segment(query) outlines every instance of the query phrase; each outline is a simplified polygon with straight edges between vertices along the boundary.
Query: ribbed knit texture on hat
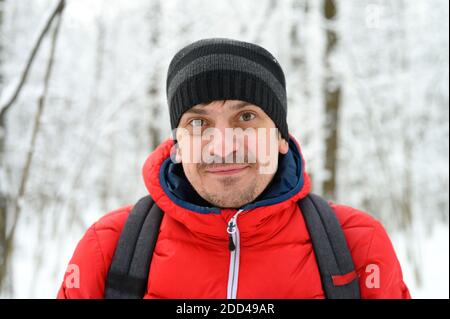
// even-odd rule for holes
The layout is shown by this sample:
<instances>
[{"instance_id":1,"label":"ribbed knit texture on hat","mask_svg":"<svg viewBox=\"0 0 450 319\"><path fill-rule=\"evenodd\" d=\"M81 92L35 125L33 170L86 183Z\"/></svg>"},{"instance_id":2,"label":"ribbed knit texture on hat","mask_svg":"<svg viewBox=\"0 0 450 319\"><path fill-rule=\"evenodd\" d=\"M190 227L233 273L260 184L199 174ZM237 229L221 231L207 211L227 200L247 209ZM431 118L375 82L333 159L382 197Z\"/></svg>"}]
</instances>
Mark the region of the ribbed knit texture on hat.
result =
<instances>
[{"instance_id":1,"label":"ribbed knit texture on hat","mask_svg":"<svg viewBox=\"0 0 450 319\"><path fill-rule=\"evenodd\" d=\"M272 54L265 49L255 44L223 38L214 38L197 41L183 48L173 57L168 70L166 86L166 90L172 129L176 128L183 113L197 104L206 103L216 100L242 100L260 107L275 123L283 138L289 140L288 126L286 121L287 113L287 103L285 77L282 68Z\"/></svg>"}]
</instances>

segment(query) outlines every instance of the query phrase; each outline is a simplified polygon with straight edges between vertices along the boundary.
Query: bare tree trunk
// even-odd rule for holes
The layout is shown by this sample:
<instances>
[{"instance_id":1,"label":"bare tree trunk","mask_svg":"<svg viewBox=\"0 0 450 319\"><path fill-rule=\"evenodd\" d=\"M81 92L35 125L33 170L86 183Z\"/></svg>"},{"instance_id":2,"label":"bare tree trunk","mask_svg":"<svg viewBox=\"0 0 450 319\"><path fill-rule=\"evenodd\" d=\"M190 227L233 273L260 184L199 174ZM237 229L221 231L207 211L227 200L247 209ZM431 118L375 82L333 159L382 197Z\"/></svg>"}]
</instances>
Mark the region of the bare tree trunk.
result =
<instances>
[{"instance_id":1,"label":"bare tree trunk","mask_svg":"<svg viewBox=\"0 0 450 319\"><path fill-rule=\"evenodd\" d=\"M302 94L305 98L305 103L307 103L311 96L310 88L305 84L308 80L308 67L306 61L306 48L305 44L301 42L301 35L302 31L300 22L307 16L310 11L310 5L309 0L293 0L291 9L294 13L294 18L291 23L289 34L290 48L290 58L292 69L296 71L297 76L300 78L299 85L295 87L295 91L302 91ZM302 143L308 144L315 132L311 133L307 130L302 133ZM314 183L314 173L311 170L307 173ZM299 107L298 105L293 107Z\"/></svg>"},{"instance_id":2,"label":"bare tree trunk","mask_svg":"<svg viewBox=\"0 0 450 319\"><path fill-rule=\"evenodd\" d=\"M151 76L148 92L150 103L150 113L151 111L150 121L148 127L150 139L150 148L153 149L161 142L161 135L160 128L157 124L158 122L157 120L160 115L162 105L158 102L159 98L160 85L159 84L159 77L162 70L157 66ZM158 47L160 40L160 22L159 18L161 10L160 0L152 0L152 4L150 8L151 16L150 14L151 33L150 42L152 47Z\"/></svg>"},{"instance_id":3,"label":"bare tree trunk","mask_svg":"<svg viewBox=\"0 0 450 319\"><path fill-rule=\"evenodd\" d=\"M260 20L260 23L256 25L255 33L251 36L254 36L254 40L252 42L256 43L260 43L262 38L261 35L262 35L264 30L267 29L266 25L273 13L276 12L277 1L275 0L270 0L267 6L264 14L264 18Z\"/></svg>"},{"instance_id":4,"label":"bare tree trunk","mask_svg":"<svg viewBox=\"0 0 450 319\"><path fill-rule=\"evenodd\" d=\"M2 72L3 58L3 47L2 38L0 38L0 96L1 96L3 85L3 76ZM4 4L4 0L0 0L0 34L3 34L3 18Z\"/></svg>"},{"instance_id":5,"label":"bare tree trunk","mask_svg":"<svg viewBox=\"0 0 450 319\"><path fill-rule=\"evenodd\" d=\"M18 194L14 200L13 205L11 229L6 235L6 211L4 216L0 218L0 226L4 225L4 232L0 238L2 239L0 251L2 254L0 260L0 287L2 287L5 279L12 252L13 242L18 221L21 213L23 198L25 194L30 173L30 170L35 149L37 138L41 123L41 118L45 105L54 59L55 48L61 21L61 17L64 7L65 1L61 0L57 7L59 9L54 11L46 25L31 55L24 73L28 73L30 67L44 36L50 28L53 21L56 19L56 24L52 35L50 53L44 80L44 84L43 91L38 100L38 110L35 117L33 125L32 136L23 171L22 177L20 181ZM2 111L6 111L14 102L18 95L24 82L25 84L26 75L22 77L23 83L19 85L18 89L6 106ZM3 122L5 116L0 116L0 122ZM3 147L0 152L5 152Z\"/></svg>"},{"instance_id":6,"label":"bare tree trunk","mask_svg":"<svg viewBox=\"0 0 450 319\"><path fill-rule=\"evenodd\" d=\"M3 118L0 118L0 265L2 265L4 257L4 245L1 243L5 243L6 237L6 221L7 203L6 186L4 185L5 181L4 161L5 139L5 124ZM2 39L0 36L0 97L2 92L3 86L3 74L2 70L3 60L3 46ZM0 34L2 34L3 28L3 20L4 0L0 0ZM1 271L0 267L0 279L2 276Z\"/></svg>"},{"instance_id":7,"label":"bare tree trunk","mask_svg":"<svg viewBox=\"0 0 450 319\"><path fill-rule=\"evenodd\" d=\"M414 233L414 209L413 205L414 195L414 169L413 165L415 152L416 138L407 133L410 125L415 119L408 119L408 115L403 122L404 127L402 137L404 159L403 174L403 184L401 197L398 198L401 214L401 227L405 229L408 237L412 239L418 235ZM400 57L400 65L402 70L405 74L415 66L411 64L408 49L408 25L405 17L407 8L405 1L401 0L396 3L399 17L401 17L401 22L398 27L401 29L396 32L401 32L402 44L398 50ZM423 285L421 270L423 268L421 264L421 245L407 245L407 258L411 261L415 280L418 287ZM405 105L411 105L411 94L409 89L404 89L402 101ZM402 109L402 105L398 105L398 109Z\"/></svg>"},{"instance_id":8,"label":"bare tree trunk","mask_svg":"<svg viewBox=\"0 0 450 319\"><path fill-rule=\"evenodd\" d=\"M101 88L103 80L105 49L105 36L106 32L105 28L105 24L101 16L96 19L96 32L95 65L94 77L93 92L90 101L90 110L94 110L102 105L102 101ZM111 180L115 173L116 172L111 171L114 167L114 163L115 157L113 153L115 149L115 139L112 135L106 149L111 150L110 162L108 166L104 166L102 172L102 177L98 186L99 194L103 212L104 211L108 211L110 208L108 204L111 190Z\"/></svg>"},{"instance_id":9,"label":"bare tree trunk","mask_svg":"<svg viewBox=\"0 0 450 319\"><path fill-rule=\"evenodd\" d=\"M8 199L6 181L6 171L4 162L6 133L6 129L4 117L0 117L0 288L1 286L1 280L4 276L4 272L7 271L1 266L5 263L6 237L6 232L7 230L6 226L7 206ZM3 70L2 68L3 64L3 45L2 38L0 38L0 97L3 90ZM3 25L4 7L5 3L4 0L0 0L0 34L2 34L3 29Z\"/></svg>"},{"instance_id":10,"label":"bare tree trunk","mask_svg":"<svg viewBox=\"0 0 450 319\"><path fill-rule=\"evenodd\" d=\"M338 82L337 84L336 78L331 65L330 60L337 43L337 35L334 30L333 24L336 14L336 5L334 0L324 0L324 15L326 23L326 49L324 58L325 70L324 88L325 104L325 117L326 115L325 130L326 134L325 139L325 168L328 175L323 184L323 188L324 196L330 199L336 199L337 162L339 117L340 99L341 88Z\"/></svg>"}]
</instances>

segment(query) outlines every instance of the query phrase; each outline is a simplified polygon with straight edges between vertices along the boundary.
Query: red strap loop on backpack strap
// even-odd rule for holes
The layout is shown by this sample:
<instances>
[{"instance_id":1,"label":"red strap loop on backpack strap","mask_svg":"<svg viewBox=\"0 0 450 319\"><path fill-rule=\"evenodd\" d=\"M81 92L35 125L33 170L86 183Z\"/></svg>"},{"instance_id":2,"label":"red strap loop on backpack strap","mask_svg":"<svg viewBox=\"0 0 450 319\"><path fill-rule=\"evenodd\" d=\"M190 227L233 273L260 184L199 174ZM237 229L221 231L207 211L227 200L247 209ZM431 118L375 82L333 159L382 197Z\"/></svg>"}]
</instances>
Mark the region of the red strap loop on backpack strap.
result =
<instances>
[{"instance_id":1,"label":"red strap loop on backpack strap","mask_svg":"<svg viewBox=\"0 0 450 319\"><path fill-rule=\"evenodd\" d=\"M348 284L358 277L358 274L355 272L357 271L352 271L348 273L343 275L336 275L332 276L333 285L336 286L343 286Z\"/></svg>"}]
</instances>

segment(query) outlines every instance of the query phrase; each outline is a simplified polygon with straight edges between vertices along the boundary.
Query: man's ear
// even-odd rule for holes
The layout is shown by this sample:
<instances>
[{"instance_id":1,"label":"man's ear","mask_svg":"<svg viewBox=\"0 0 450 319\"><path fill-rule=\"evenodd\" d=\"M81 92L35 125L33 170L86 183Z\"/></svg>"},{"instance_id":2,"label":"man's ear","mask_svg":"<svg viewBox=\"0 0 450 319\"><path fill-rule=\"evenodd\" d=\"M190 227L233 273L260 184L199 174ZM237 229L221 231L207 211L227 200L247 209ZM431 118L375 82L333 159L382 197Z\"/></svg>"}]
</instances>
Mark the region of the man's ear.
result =
<instances>
[{"instance_id":1,"label":"man's ear","mask_svg":"<svg viewBox=\"0 0 450 319\"><path fill-rule=\"evenodd\" d=\"M173 146L170 151L170 156L173 162L176 163L181 163L182 160L181 149L179 145L178 140L175 140L175 142Z\"/></svg>"},{"instance_id":2,"label":"man's ear","mask_svg":"<svg viewBox=\"0 0 450 319\"><path fill-rule=\"evenodd\" d=\"M280 135L279 139L278 144L279 142L279 152L284 155L285 154L288 152L289 148L288 142L283 138Z\"/></svg>"},{"instance_id":3,"label":"man's ear","mask_svg":"<svg viewBox=\"0 0 450 319\"><path fill-rule=\"evenodd\" d=\"M178 146L175 151L175 157L176 163L181 163L182 161L181 149Z\"/></svg>"}]
</instances>

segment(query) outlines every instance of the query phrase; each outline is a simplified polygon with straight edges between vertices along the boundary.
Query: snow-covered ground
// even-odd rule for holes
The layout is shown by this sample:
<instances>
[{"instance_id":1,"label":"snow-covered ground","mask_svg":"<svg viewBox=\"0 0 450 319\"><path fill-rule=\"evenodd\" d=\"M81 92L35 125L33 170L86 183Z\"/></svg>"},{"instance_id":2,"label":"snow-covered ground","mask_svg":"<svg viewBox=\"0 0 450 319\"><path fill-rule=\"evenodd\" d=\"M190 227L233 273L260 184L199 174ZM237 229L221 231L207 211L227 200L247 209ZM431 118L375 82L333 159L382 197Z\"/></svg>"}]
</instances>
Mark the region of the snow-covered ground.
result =
<instances>
[{"instance_id":1,"label":"snow-covered ground","mask_svg":"<svg viewBox=\"0 0 450 319\"><path fill-rule=\"evenodd\" d=\"M419 243L420 247L417 253L419 256L420 274L422 277L422 285L418 286L409 260L408 259L406 246L410 244L401 234L390 235L392 240L402 267L405 282L409 288L412 298L426 299L433 298L449 298L449 224L437 224L433 229L432 233L428 237L419 231L415 234L418 238L414 243Z\"/></svg>"}]
</instances>

